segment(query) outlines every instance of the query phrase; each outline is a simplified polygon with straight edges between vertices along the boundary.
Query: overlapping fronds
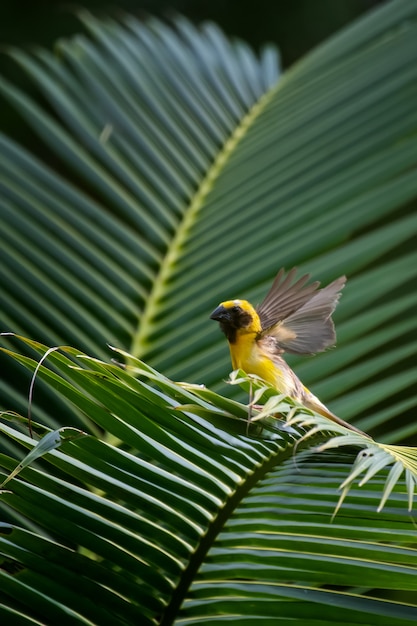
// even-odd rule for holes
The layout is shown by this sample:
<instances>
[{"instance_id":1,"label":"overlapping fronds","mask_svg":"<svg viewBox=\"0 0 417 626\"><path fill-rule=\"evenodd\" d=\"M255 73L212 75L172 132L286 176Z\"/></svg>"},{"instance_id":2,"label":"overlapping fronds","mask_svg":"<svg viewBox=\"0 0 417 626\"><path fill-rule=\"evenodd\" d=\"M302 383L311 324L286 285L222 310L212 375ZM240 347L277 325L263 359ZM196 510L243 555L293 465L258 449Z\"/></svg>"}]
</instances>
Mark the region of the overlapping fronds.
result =
<instances>
[{"instance_id":1,"label":"overlapping fronds","mask_svg":"<svg viewBox=\"0 0 417 626\"><path fill-rule=\"evenodd\" d=\"M417 434L415 357L417 144L417 5L411 0L389 2L318 49L280 78L277 51L269 46L257 56L242 42L228 41L212 23L196 28L180 17L169 26L153 19L144 24L129 17L121 24L80 15L87 33L57 45L56 51L10 52L31 83L30 95L7 80L0 81L0 93L39 139L39 155L0 133L0 210L2 215L0 332L15 332L41 342L4 337L1 361L1 468L4 481L22 463L2 491L0 621L16 624L212 623L267 624L291 620L301 623L413 624L417 620L415 523L410 512L415 486L415 450L393 444ZM266 419L247 422L248 410L224 384L229 361L224 340L207 315L223 298L242 297L259 303L278 267L295 265L326 283L344 273L349 279L335 316L338 348L305 361L292 360L298 376L343 419L351 420L379 441L343 432L283 398L271 399ZM51 351L38 371L32 401L32 423L48 453L42 456L25 429L31 375L46 346L75 346ZM109 364L109 342L128 367Z\"/></svg>"},{"instance_id":2,"label":"overlapping fronds","mask_svg":"<svg viewBox=\"0 0 417 626\"><path fill-rule=\"evenodd\" d=\"M1 435L32 451L4 487L0 498L5 508L27 520L25 525L2 523L0 545L2 555L0 613L5 620L16 614L41 624L54 622L107 624L116 621L171 624L178 619L200 624L218 618L282 616L302 621L306 612L325 623L334 623L336 607L343 606L351 621L367 615L388 625L388 616L406 624L416 619L417 606L403 594L417 588L415 530L408 512L406 490L391 480L390 496L381 514L376 513L385 475L373 477L364 490L353 487L334 520L330 520L337 502L337 489L347 476L353 456L301 453L315 442L296 426L290 429L277 417L262 422L264 430L252 425L249 436L245 435L248 407L204 389L189 390L130 356L133 370L90 358L66 347L50 352L36 374L117 441L117 445L75 430L49 433L37 444L11 422L0 425ZM275 405L282 417L298 413L289 399ZM4 477L15 469L15 461L3 454L0 460ZM37 364L18 352L9 355L34 371ZM45 353L46 347L26 340L38 354ZM368 438L355 435L363 447L374 445ZM391 593L401 593L402 604L394 602ZM328 421L327 437L337 426ZM367 591L357 587L360 579ZM35 423L34 431L45 430Z\"/></svg>"},{"instance_id":3,"label":"overlapping fronds","mask_svg":"<svg viewBox=\"0 0 417 626\"><path fill-rule=\"evenodd\" d=\"M324 282L344 273L349 279L336 316L339 348L305 363L294 361L300 378L336 412L393 442L415 435L415 356L416 253L415 249L417 177L415 2L399 0L381 8L319 48L280 79L275 48L267 46L257 58L243 42L229 42L212 23L197 29L181 17L171 27L152 19L145 24L128 17L124 23L102 22L85 13L81 17L88 33L58 44L55 53L17 50L10 52L33 85L31 96L2 79L0 92L38 137L48 165L4 135L0 136L2 239L0 267L3 293L0 327L53 345L68 344L102 357L107 343L122 347L176 379L208 384L222 390L227 370L227 350L207 315L220 300L235 296L259 302L279 267L296 265ZM9 367L2 382L3 407L23 411L22 385L14 381L20 374ZM35 414L53 428L59 427L50 397L34 407ZM87 428L60 406L64 422Z\"/></svg>"}]
</instances>

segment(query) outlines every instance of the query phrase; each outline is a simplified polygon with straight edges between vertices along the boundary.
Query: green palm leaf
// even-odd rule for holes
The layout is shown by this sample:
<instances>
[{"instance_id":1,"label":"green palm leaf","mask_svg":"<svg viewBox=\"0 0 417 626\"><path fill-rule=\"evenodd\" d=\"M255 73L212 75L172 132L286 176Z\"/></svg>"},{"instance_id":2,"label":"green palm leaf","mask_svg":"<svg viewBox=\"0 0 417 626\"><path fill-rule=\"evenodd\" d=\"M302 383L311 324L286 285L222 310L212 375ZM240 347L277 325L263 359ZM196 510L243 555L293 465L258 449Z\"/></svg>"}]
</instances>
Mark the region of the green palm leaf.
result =
<instances>
[{"instance_id":1,"label":"green palm leaf","mask_svg":"<svg viewBox=\"0 0 417 626\"><path fill-rule=\"evenodd\" d=\"M337 489L348 474L352 456L300 453L312 440L301 437L298 428L286 429L275 419L264 422L264 430L245 437L247 408L203 389L192 391L173 382L131 357L138 379L118 366L88 358L67 347L50 353L38 375L119 441L117 448L90 435L64 434L58 451L55 432L52 441L40 440L51 451L40 465L24 463L19 476L10 481L0 497L7 508L30 520L29 528L2 524L0 550L3 557L0 614L9 621L15 613L42 623L137 623L208 623L214 619L294 619L303 624L306 619L332 625L343 607L346 623L362 622L388 624L393 618L404 624L415 622L417 606L408 592L416 592L415 527L407 512L407 495L399 484L390 486L389 500L381 513L375 512L384 482L384 473L367 484L366 490L353 487L332 524L331 519L337 500ZM2 434L33 450L33 441L10 423L0 425ZM346 445L355 437L370 450L375 444L366 437L346 435ZM10 355L33 370L36 363L19 353ZM1 456L3 471L13 471L13 459ZM279 410L288 413L288 401L280 401ZM32 348L43 354L46 347L32 343ZM327 423L327 429L338 431L341 427ZM309 419L304 412L294 414Z\"/></svg>"}]
</instances>

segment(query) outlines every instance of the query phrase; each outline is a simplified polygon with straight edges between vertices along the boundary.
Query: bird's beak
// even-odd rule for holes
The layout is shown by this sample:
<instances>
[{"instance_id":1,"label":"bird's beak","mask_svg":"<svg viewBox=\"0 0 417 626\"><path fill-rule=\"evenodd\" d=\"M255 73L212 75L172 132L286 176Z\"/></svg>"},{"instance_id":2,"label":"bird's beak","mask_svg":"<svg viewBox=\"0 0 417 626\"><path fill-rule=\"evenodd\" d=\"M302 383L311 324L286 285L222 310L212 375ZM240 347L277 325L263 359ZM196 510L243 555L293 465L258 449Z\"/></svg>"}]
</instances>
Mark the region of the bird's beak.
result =
<instances>
[{"instance_id":1,"label":"bird's beak","mask_svg":"<svg viewBox=\"0 0 417 626\"><path fill-rule=\"evenodd\" d=\"M211 319L218 321L222 321L223 320L228 319L228 312L226 308L222 305L220 305L211 313L210 318Z\"/></svg>"}]
</instances>

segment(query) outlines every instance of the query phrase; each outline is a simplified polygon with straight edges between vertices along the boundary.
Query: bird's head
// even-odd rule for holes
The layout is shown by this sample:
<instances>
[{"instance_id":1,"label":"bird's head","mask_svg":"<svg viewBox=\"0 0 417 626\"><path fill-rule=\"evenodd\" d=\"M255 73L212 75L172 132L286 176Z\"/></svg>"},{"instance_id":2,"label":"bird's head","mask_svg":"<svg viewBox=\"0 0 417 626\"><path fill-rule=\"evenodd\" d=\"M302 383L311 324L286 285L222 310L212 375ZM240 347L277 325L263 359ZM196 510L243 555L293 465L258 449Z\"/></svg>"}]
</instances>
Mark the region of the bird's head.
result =
<instances>
[{"instance_id":1,"label":"bird's head","mask_svg":"<svg viewBox=\"0 0 417 626\"><path fill-rule=\"evenodd\" d=\"M260 333L262 329L259 317L254 308L250 303L245 300L230 300L221 303L211 314L210 318L219 322L221 329L230 343L234 343L236 341L238 334L246 334L251 333L256 334Z\"/></svg>"}]
</instances>

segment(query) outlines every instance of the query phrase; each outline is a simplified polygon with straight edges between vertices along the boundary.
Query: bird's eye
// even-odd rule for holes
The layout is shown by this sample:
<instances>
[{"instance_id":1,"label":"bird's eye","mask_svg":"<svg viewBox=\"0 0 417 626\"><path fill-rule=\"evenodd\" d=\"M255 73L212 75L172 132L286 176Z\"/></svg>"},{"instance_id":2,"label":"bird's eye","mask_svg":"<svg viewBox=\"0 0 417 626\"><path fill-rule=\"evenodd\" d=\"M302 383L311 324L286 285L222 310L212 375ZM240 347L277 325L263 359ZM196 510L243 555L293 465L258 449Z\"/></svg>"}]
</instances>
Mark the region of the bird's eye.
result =
<instances>
[{"instance_id":1,"label":"bird's eye","mask_svg":"<svg viewBox=\"0 0 417 626\"><path fill-rule=\"evenodd\" d=\"M237 314L240 312L240 307L236 305L232 307L231 310L232 313Z\"/></svg>"}]
</instances>

